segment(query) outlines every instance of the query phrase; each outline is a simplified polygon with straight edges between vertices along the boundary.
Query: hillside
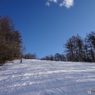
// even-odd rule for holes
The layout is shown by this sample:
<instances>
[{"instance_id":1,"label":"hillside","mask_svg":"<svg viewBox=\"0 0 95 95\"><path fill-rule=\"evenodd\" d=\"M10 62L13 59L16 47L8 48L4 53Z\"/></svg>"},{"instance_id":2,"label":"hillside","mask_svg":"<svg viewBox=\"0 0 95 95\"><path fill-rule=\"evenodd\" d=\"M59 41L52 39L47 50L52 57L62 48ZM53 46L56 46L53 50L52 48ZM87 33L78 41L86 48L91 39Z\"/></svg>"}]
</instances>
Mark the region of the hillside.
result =
<instances>
[{"instance_id":1,"label":"hillside","mask_svg":"<svg viewBox=\"0 0 95 95\"><path fill-rule=\"evenodd\" d=\"M73 62L60 62L50 61L32 60L26 60L24 58L22 63L20 63L20 60L16 60L9 62L7 62L4 66L0 66L0 95L88 95L88 90L95 90L95 63L83 63L77 62L79 63ZM91 95L95 95L95 93L91 93Z\"/></svg>"}]
</instances>

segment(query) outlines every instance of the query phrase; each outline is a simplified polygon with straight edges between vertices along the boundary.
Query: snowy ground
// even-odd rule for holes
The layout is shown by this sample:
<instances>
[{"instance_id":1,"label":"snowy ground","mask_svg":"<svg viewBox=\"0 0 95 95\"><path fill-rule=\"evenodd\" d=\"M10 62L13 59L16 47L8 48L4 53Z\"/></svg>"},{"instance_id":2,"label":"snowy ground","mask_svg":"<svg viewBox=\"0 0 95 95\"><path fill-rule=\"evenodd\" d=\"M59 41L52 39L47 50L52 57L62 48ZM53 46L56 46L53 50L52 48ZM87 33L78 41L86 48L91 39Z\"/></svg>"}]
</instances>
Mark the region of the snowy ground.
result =
<instances>
[{"instance_id":1,"label":"snowy ground","mask_svg":"<svg viewBox=\"0 0 95 95\"><path fill-rule=\"evenodd\" d=\"M95 90L95 63L84 63L66 62L43 61L37 60L27 60L23 59L23 63L18 63L21 61L17 60L14 61L10 62L9 62L3 66L0 66L0 95L88 95L88 90ZM90 94L93 95L95 95L95 93Z\"/></svg>"}]
</instances>

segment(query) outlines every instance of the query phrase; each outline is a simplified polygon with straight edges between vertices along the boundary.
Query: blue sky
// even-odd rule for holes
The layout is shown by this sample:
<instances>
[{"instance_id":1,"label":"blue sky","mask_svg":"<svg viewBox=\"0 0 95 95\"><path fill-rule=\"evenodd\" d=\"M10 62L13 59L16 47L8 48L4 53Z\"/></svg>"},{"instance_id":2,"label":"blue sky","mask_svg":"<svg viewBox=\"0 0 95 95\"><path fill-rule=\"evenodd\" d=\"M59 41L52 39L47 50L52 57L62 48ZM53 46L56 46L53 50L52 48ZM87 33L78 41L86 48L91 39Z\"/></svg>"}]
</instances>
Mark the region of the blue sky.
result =
<instances>
[{"instance_id":1,"label":"blue sky","mask_svg":"<svg viewBox=\"0 0 95 95\"><path fill-rule=\"evenodd\" d=\"M95 31L95 0L0 0L0 15L3 16L8 16L13 20L15 24L15 28L20 31L21 35L22 35L23 43L26 48L25 54L26 53L36 53L39 58L43 57L47 55L58 53L63 53L64 49L65 51L64 45L66 42L71 36L79 34L80 36L84 38L86 35L86 34L92 32L90 31Z\"/></svg>"}]
</instances>

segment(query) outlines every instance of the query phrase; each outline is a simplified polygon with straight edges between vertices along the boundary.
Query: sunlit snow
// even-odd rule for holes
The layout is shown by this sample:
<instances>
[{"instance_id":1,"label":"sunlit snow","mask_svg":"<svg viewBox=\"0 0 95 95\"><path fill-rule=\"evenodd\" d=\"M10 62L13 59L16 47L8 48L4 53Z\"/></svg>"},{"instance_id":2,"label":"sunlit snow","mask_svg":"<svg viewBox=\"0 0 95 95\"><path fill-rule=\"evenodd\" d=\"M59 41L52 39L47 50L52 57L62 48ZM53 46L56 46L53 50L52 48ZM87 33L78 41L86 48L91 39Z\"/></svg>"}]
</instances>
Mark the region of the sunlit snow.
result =
<instances>
[{"instance_id":1,"label":"sunlit snow","mask_svg":"<svg viewBox=\"0 0 95 95\"><path fill-rule=\"evenodd\" d=\"M27 59L23 59L22 63L20 63L20 60L16 60L8 62L5 65L1 66L0 67L0 95L88 95L88 91L91 90L95 90L95 63L71 62L61 62L49 61L33 60ZM91 93L91 95L95 95L95 93Z\"/></svg>"}]
</instances>

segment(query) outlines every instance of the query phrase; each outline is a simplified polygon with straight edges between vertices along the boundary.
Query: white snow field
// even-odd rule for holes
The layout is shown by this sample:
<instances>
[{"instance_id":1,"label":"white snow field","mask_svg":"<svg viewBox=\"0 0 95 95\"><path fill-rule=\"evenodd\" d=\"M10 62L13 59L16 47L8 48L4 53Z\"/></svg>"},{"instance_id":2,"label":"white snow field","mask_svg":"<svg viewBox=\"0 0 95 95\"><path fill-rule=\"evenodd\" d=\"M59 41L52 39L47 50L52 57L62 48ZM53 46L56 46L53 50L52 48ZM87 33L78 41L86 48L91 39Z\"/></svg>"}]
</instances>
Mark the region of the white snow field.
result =
<instances>
[{"instance_id":1,"label":"white snow field","mask_svg":"<svg viewBox=\"0 0 95 95\"><path fill-rule=\"evenodd\" d=\"M33 60L27 59L23 59L23 61L24 62L20 63L20 60L16 60L8 62L5 65L1 66L0 67L0 95L89 95L88 92L88 90L95 90L95 63L90 63L72 62L61 62L49 61ZM91 93L91 95L95 95L95 93Z\"/></svg>"}]
</instances>

